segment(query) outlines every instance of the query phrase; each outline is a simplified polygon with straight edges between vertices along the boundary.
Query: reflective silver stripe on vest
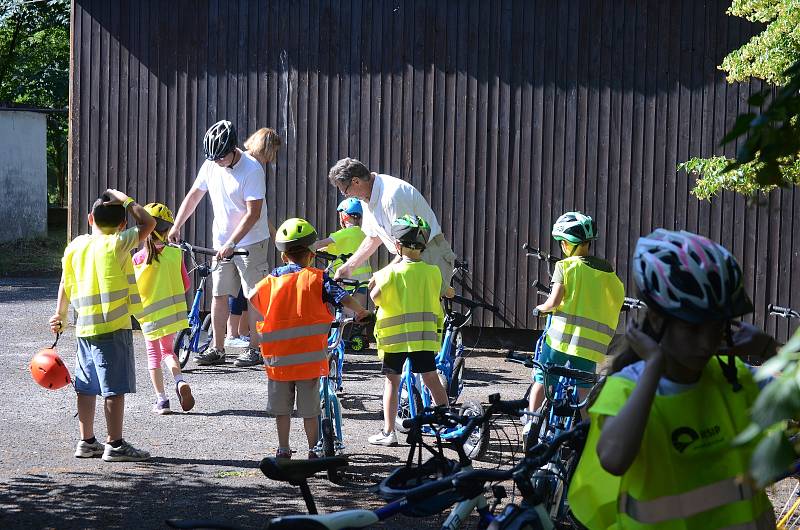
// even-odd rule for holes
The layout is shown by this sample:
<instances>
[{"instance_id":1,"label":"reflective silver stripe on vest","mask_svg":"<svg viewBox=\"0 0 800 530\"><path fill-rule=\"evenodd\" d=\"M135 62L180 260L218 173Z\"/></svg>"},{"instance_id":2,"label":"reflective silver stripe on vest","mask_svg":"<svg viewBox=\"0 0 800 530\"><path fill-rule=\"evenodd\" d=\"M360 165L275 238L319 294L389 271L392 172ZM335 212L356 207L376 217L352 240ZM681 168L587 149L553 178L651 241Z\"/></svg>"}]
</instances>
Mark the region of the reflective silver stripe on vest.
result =
<instances>
[{"instance_id":1,"label":"reflective silver stripe on vest","mask_svg":"<svg viewBox=\"0 0 800 530\"><path fill-rule=\"evenodd\" d=\"M141 304L142 300L141 299L140 294L136 293L129 296L129 302L132 304Z\"/></svg>"},{"instance_id":2,"label":"reflective silver stripe on vest","mask_svg":"<svg viewBox=\"0 0 800 530\"><path fill-rule=\"evenodd\" d=\"M323 334L327 335L330 328L330 323L322 323L310 325L288 328L260 334L260 343L266 343L275 342L297 338L314 336Z\"/></svg>"},{"instance_id":3,"label":"reflective silver stripe on vest","mask_svg":"<svg viewBox=\"0 0 800 530\"><path fill-rule=\"evenodd\" d=\"M182 320L187 318L187 314L182 311L173 315L169 315L153 322L141 322L141 328L143 332L148 333L153 332L168 325Z\"/></svg>"},{"instance_id":4,"label":"reflective silver stripe on vest","mask_svg":"<svg viewBox=\"0 0 800 530\"><path fill-rule=\"evenodd\" d=\"M565 343L570 346L581 347L604 353L607 351L608 345L588 338L577 335L568 334L562 330L550 328L546 334L553 340L560 343Z\"/></svg>"},{"instance_id":5,"label":"reflective silver stripe on vest","mask_svg":"<svg viewBox=\"0 0 800 530\"><path fill-rule=\"evenodd\" d=\"M422 331L418 332L405 332L391 335L380 339L380 343L381 347L389 346L397 344L421 341L430 341L438 343L439 340L438 333L433 331Z\"/></svg>"},{"instance_id":6,"label":"reflective silver stripe on vest","mask_svg":"<svg viewBox=\"0 0 800 530\"><path fill-rule=\"evenodd\" d=\"M136 278L134 274L132 274L127 276L127 280L130 285L135 285L136 283Z\"/></svg>"},{"instance_id":7,"label":"reflective silver stripe on vest","mask_svg":"<svg viewBox=\"0 0 800 530\"><path fill-rule=\"evenodd\" d=\"M438 322L437 316L431 312L418 312L414 313L408 313L379 320L379 327L383 328L406 324L421 322L431 322L435 324Z\"/></svg>"},{"instance_id":8,"label":"reflective silver stripe on vest","mask_svg":"<svg viewBox=\"0 0 800 530\"><path fill-rule=\"evenodd\" d=\"M575 315L571 315L566 313L560 312L551 316L551 327L553 324L570 325L583 327L600 333L609 337L613 337L615 330L603 323L592 319Z\"/></svg>"},{"instance_id":9,"label":"reflective silver stripe on vest","mask_svg":"<svg viewBox=\"0 0 800 530\"><path fill-rule=\"evenodd\" d=\"M76 309L79 309L103 303L108 303L123 299L128 295L128 288L120 290L83 297L72 300L71 303Z\"/></svg>"},{"instance_id":10,"label":"reflective silver stripe on vest","mask_svg":"<svg viewBox=\"0 0 800 530\"><path fill-rule=\"evenodd\" d=\"M155 302L145 307L139 316L143 317L159 310L167 308L173 305L178 303L185 302L185 298L184 295L177 295Z\"/></svg>"},{"instance_id":11,"label":"reflective silver stripe on vest","mask_svg":"<svg viewBox=\"0 0 800 530\"><path fill-rule=\"evenodd\" d=\"M96 325L111 322L124 316L128 313L129 310L127 305L124 304L106 314L102 313L94 314L79 315L76 322L77 327Z\"/></svg>"},{"instance_id":12,"label":"reflective silver stripe on vest","mask_svg":"<svg viewBox=\"0 0 800 530\"><path fill-rule=\"evenodd\" d=\"M327 357L327 350L320 350L318 351L306 352L302 353L274 356L275 355L266 356L266 364L270 367L282 367L321 361L325 361Z\"/></svg>"},{"instance_id":13,"label":"reflective silver stripe on vest","mask_svg":"<svg viewBox=\"0 0 800 530\"><path fill-rule=\"evenodd\" d=\"M655 524L675 519L687 518L709 510L744 500L752 499L756 493L747 483L741 483L731 477L718 482L697 488L688 492L660 497L649 501L639 501L624 492L620 497L620 511L625 513L638 522L645 524ZM752 528L748 526L743 528Z\"/></svg>"}]
</instances>

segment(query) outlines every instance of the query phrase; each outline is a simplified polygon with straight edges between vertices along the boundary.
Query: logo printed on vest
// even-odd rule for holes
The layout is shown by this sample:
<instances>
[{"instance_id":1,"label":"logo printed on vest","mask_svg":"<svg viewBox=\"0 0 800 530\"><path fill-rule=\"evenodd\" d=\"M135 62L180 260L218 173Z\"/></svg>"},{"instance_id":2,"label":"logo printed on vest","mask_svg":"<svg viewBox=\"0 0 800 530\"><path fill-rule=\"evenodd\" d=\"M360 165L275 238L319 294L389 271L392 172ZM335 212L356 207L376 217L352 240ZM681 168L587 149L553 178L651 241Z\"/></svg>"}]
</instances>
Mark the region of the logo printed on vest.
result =
<instances>
[{"instance_id":1,"label":"logo printed on vest","mask_svg":"<svg viewBox=\"0 0 800 530\"><path fill-rule=\"evenodd\" d=\"M687 426L679 427L673 430L671 437L673 445L678 452L683 453L686 449L697 441L702 440L702 444L695 448L700 449L711 445L715 445L723 440L718 438L722 428L718 425L715 425L701 430L699 433L693 429Z\"/></svg>"}]
</instances>

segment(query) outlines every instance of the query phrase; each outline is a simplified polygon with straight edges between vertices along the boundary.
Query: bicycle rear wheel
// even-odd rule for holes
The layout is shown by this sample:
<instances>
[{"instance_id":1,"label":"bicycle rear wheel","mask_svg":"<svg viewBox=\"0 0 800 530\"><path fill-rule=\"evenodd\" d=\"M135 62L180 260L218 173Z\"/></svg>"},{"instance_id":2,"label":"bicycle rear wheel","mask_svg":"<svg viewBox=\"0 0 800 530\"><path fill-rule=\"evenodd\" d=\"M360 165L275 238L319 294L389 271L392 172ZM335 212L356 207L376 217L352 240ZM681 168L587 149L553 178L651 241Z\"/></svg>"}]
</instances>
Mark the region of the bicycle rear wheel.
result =
<instances>
[{"instance_id":1,"label":"bicycle rear wheel","mask_svg":"<svg viewBox=\"0 0 800 530\"><path fill-rule=\"evenodd\" d=\"M411 418L411 410L405 385L402 383L398 395L398 405L395 423L395 430L400 433L406 433L410 430L403 426L403 420ZM418 414L420 412L424 409L422 398L416 387L412 386L412 391L415 408Z\"/></svg>"},{"instance_id":2,"label":"bicycle rear wheel","mask_svg":"<svg viewBox=\"0 0 800 530\"><path fill-rule=\"evenodd\" d=\"M487 452L489 441L489 426L485 424L477 426L463 445L464 452L470 459L475 460L479 459ZM467 402L459 409L459 415L468 416L482 416L484 413L484 408L480 403L472 402Z\"/></svg>"}]
</instances>

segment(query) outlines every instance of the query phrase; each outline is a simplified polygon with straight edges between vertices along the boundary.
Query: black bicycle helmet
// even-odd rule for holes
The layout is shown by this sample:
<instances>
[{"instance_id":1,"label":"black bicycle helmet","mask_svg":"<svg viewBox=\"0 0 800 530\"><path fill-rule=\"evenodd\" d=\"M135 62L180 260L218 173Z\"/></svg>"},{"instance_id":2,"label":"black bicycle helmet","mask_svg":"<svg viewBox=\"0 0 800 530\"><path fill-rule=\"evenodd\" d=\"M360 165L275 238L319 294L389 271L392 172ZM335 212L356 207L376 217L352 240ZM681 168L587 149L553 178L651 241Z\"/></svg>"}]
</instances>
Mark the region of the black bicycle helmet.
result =
<instances>
[{"instance_id":1,"label":"black bicycle helmet","mask_svg":"<svg viewBox=\"0 0 800 530\"><path fill-rule=\"evenodd\" d=\"M236 129L230 121L225 120L221 120L210 127L206 133L203 140L203 150L206 159L213 161L221 159L230 153L237 146L237 138Z\"/></svg>"},{"instance_id":2,"label":"black bicycle helmet","mask_svg":"<svg viewBox=\"0 0 800 530\"><path fill-rule=\"evenodd\" d=\"M460 469L458 462L450 459L433 456L420 466L414 465L407 465L396 469L379 484L379 495L388 502L394 501L404 496L410 490L424 484L452 475ZM449 490L430 497L422 501L411 503L406 506L402 513L407 516L416 517L426 517L440 513L460 500L459 494L453 490Z\"/></svg>"},{"instance_id":3,"label":"black bicycle helmet","mask_svg":"<svg viewBox=\"0 0 800 530\"><path fill-rule=\"evenodd\" d=\"M404 247L419 249L425 249L430 236L431 228L427 221L419 216L407 214L393 221L391 230L392 236L398 240Z\"/></svg>"}]
</instances>

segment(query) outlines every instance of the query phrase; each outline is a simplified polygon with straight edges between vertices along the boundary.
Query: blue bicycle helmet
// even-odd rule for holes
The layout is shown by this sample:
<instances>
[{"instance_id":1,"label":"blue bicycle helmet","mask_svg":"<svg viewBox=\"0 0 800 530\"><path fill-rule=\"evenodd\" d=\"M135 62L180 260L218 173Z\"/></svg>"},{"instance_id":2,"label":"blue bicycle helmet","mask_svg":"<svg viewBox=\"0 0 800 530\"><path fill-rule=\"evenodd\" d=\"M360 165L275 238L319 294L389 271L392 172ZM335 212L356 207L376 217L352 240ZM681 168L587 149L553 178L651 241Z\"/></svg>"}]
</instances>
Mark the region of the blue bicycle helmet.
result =
<instances>
[{"instance_id":1,"label":"blue bicycle helmet","mask_svg":"<svg viewBox=\"0 0 800 530\"><path fill-rule=\"evenodd\" d=\"M363 214L363 209L360 200L354 197L350 197L340 202L337 208L337 212L343 212L350 216L357 217L361 217Z\"/></svg>"}]
</instances>

